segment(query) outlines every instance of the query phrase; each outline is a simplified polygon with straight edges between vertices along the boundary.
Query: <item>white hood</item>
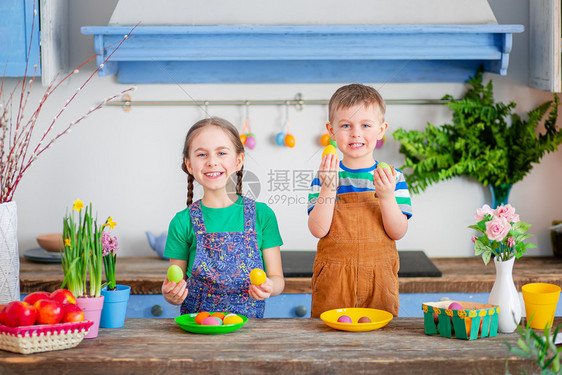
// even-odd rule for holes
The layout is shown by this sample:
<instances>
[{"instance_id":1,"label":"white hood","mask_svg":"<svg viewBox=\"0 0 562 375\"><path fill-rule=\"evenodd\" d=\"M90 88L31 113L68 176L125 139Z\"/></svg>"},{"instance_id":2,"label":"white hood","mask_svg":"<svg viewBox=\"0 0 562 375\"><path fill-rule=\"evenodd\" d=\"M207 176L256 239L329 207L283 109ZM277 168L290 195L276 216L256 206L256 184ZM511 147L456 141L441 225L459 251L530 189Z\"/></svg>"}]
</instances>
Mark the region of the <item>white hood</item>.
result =
<instances>
[{"instance_id":1,"label":"white hood","mask_svg":"<svg viewBox=\"0 0 562 375\"><path fill-rule=\"evenodd\" d=\"M448 25L455 24L472 25L497 23L495 16L486 0L349 0L345 1L337 0L216 0L197 1L175 0L119 0L108 26L141 24L145 26L150 25L398 25L402 24L413 25Z\"/></svg>"}]
</instances>

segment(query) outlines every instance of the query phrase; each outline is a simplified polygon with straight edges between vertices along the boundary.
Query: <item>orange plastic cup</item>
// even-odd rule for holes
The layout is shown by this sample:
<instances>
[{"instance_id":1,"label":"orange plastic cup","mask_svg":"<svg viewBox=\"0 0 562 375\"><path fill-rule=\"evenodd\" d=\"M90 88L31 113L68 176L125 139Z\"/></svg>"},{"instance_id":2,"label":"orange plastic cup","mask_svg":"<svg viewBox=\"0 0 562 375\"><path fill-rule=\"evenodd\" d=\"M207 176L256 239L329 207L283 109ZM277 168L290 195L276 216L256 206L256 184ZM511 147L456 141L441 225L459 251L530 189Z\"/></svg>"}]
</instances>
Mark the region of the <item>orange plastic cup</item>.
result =
<instances>
[{"instance_id":1,"label":"orange plastic cup","mask_svg":"<svg viewBox=\"0 0 562 375\"><path fill-rule=\"evenodd\" d=\"M557 305L558 300L562 289L557 285L546 283L531 283L522 286L522 292L525 305L527 321L528 321L531 328L540 329L549 328L552 326Z\"/></svg>"}]
</instances>

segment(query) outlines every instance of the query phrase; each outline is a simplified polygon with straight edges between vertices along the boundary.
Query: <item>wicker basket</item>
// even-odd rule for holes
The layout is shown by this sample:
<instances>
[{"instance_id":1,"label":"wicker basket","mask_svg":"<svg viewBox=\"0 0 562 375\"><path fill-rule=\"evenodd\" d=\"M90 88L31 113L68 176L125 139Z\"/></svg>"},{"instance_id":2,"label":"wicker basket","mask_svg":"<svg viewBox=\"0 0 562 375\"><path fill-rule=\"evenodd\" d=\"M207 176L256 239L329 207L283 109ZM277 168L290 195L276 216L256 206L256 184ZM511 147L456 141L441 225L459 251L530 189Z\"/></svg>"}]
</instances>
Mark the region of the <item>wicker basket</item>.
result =
<instances>
[{"instance_id":1,"label":"wicker basket","mask_svg":"<svg viewBox=\"0 0 562 375\"><path fill-rule=\"evenodd\" d=\"M63 323L48 325L37 325L21 327L8 327L0 324L0 349L13 352L25 354L66 349L77 346L88 332L90 327L94 323L91 321L82 321L84 322L67 323Z\"/></svg>"}]
</instances>

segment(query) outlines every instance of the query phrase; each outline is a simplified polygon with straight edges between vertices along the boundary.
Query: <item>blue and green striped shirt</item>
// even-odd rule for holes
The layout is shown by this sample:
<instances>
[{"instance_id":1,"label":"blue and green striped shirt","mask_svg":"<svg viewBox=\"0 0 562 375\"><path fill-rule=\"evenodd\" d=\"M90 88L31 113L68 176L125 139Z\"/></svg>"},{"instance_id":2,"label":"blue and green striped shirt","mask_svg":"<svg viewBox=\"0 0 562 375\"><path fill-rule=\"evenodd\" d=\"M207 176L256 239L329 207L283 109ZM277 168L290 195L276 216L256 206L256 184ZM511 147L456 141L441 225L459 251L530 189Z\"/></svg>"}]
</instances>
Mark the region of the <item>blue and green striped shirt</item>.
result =
<instances>
[{"instance_id":1,"label":"blue and green striped shirt","mask_svg":"<svg viewBox=\"0 0 562 375\"><path fill-rule=\"evenodd\" d=\"M339 179L338 183L337 194L347 193L351 192L376 191L373 179L373 173L379 163L377 161L374 166L369 168L355 169L346 168L340 160L338 175ZM397 181L395 191L396 200L402 212L406 215L408 219L412 216L411 198L405 178L403 174L400 170L396 169L397 175ZM311 191L308 196L308 214L313 209L318 199L321 183L317 173L311 184Z\"/></svg>"}]
</instances>

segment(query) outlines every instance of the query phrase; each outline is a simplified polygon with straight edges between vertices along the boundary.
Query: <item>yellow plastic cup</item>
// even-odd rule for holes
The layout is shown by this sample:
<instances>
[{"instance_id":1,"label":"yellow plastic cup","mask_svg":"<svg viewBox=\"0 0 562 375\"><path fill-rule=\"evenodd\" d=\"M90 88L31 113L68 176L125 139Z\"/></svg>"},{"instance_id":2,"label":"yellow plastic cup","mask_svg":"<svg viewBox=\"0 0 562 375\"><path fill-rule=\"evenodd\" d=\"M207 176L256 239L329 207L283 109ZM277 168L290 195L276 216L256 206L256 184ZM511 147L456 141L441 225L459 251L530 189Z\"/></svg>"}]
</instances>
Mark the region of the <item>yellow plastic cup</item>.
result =
<instances>
[{"instance_id":1,"label":"yellow plastic cup","mask_svg":"<svg viewBox=\"0 0 562 375\"><path fill-rule=\"evenodd\" d=\"M530 283L522 286L522 292L525 305L527 322L528 321L531 328L538 329L550 328L552 326L557 305L558 300L562 289L557 285L546 283Z\"/></svg>"}]
</instances>

